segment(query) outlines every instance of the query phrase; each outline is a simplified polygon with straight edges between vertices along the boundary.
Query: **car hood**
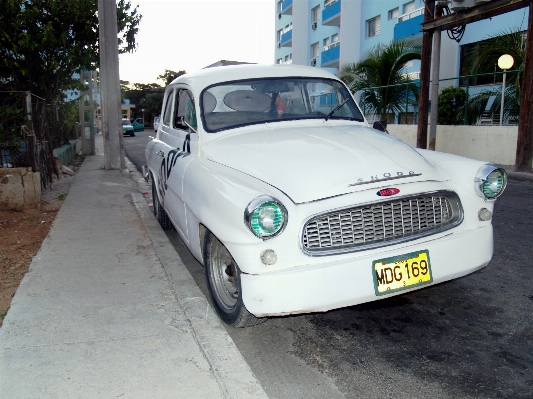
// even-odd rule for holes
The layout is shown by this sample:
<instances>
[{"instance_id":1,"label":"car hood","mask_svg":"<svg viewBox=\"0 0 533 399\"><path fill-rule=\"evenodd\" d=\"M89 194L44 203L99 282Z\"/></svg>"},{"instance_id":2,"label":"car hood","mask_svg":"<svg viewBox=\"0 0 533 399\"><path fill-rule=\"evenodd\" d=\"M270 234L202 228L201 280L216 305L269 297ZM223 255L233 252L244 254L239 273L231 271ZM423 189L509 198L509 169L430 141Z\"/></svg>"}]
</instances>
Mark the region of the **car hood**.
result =
<instances>
[{"instance_id":1,"label":"car hood","mask_svg":"<svg viewBox=\"0 0 533 399\"><path fill-rule=\"evenodd\" d=\"M443 181L447 178L411 147L395 138L367 127L355 125L323 126L275 127L265 125L259 129L224 136L207 144L205 151L206 158L261 180L281 190L297 204L378 187L389 187L407 183L425 181Z\"/></svg>"}]
</instances>

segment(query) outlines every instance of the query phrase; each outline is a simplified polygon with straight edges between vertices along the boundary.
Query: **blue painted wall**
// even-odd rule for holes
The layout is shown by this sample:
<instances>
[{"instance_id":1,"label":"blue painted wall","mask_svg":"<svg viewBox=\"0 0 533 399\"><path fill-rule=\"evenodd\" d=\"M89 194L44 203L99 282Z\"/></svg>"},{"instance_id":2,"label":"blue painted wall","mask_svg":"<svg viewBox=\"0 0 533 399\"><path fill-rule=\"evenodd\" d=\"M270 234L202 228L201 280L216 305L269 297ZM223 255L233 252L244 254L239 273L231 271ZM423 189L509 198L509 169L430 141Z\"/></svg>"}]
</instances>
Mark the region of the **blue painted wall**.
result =
<instances>
[{"instance_id":1,"label":"blue painted wall","mask_svg":"<svg viewBox=\"0 0 533 399\"><path fill-rule=\"evenodd\" d=\"M394 40L408 39L413 38L413 36L419 37L422 34L421 29L421 25L424 19L424 15L420 15L410 19L396 24L394 28Z\"/></svg>"}]
</instances>

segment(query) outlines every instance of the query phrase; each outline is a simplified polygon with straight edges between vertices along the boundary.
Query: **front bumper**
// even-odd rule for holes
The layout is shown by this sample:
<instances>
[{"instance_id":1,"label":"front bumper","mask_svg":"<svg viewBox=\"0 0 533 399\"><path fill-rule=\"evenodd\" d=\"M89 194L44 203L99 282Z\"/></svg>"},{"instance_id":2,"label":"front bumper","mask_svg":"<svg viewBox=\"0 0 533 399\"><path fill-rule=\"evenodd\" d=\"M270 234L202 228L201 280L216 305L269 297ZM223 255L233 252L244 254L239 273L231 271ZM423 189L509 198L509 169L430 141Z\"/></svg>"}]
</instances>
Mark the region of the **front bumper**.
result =
<instances>
[{"instance_id":1,"label":"front bumper","mask_svg":"<svg viewBox=\"0 0 533 399\"><path fill-rule=\"evenodd\" d=\"M330 261L334 256L325 257L323 263L292 268L259 275L241 274L241 280L243 300L248 311L258 317L327 311L333 309L355 305L418 289L422 287L378 297L375 293L372 266L374 260L396 256L427 249L430 255L433 285L466 275L486 266L492 258L493 250L493 234L492 225L465 231L454 232L434 240L421 243L413 242L390 251L368 251L365 255L339 261Z\"/></svg>"}]
</instances>

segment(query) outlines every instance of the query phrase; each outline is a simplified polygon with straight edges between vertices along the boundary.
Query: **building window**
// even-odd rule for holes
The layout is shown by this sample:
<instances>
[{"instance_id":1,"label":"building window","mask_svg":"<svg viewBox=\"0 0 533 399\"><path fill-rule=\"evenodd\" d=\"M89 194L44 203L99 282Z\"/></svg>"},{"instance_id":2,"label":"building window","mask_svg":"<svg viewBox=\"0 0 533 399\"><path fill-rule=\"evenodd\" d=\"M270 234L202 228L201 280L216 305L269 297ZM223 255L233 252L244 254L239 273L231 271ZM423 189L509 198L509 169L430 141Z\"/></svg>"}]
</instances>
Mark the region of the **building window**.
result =
<instances>
[{"instance_id":1,"label":"building window","mask_svg":"<svg viewBox=\"0 0 533 399\"><path fill-rule=\"evenodd\" d=\"M276 63L278 64L282 64L283 61L282 58L278 58L280 59L277 59Z\"/></svg>"},{"instance_id":2,"label":"building window","mask_svg":"<svg viewBox=\"0 0 533 399\"><path fill-rule=\"evenodd\" d=\"M398 18L399 14L399 8L397 7L389 11L388 14L388 20Z\"/></svg>"},{"instance_id":3,"label":"building window","mask_svg":"<svg viewBox=\"0 0 533 399\"><path fill-rule=\"evenodd\" d=\"M127 110L123 109L121 110L122 112L122 119L128 119L128 114Z\"/></svg>"},{"instance_id":4,"label":"building window","mask_svg":"<svg viewBox=\"0 0 533 399\"><path fill-rule=\"evenodd\" d=\"M367 38L376 36L380 34L380 15L376 17L371 19L367 21Z\"/></svg>"},{"instance_id":5,"label":"building window","mask_svg":"<svg viewBox=\"0 0 533 399\"><path fill-rule=\"evenodd\" d=\"M328 38L323 39L323 45L324 51L327 51L329 48L329 44L330 46L331 41L330 37L326 37Z\"/></svg>"},{"instance_id":6,"label":"building window","mask_svg":"<svg viewBox=\"0 0 533 399\"><path fill-rule=\"evenodd\" d=\"M324 4L324 8L327 8L337 2L339 0L325 0Z\"/></svg>"},{"instance_id":7,"label":"building window","mask_svg":"<svg viewBox=\"0 0 533 399\"><path fill-rule=\"evenodd\" d=\"M292 53L289 53L291 54L285 56L285 62L283 63L288 64L292 64Z\"/></svg>"},{"instance_id":8,"label":"building window","mask_svg":"<svg viewBox=\"0 0 533 399\"><path fill-rule=\"evenodd\" d=\"M320 52L319 51L319 43L317 42L311 45L311 58L316 58L318 57Z\"/></svg>"},{"instance_id":9,"label":"building window","mask_svg":"<svg viewBox=\"0 0 533 399\"><path fill-rule=\"evenodd\" d=\"M326 51L332 48L336 47L340 45L339 38L339 34L335 34L331 36L331 39L329 38L324 39L324 51Z\"/></svg>"},{"instance_id":10,"label":"building window","mask_svg":"<svg viewBox=\"0 0 533 399\"><path fill-rule=\"evenodd\" d=\"M403 14L407 14L414 11L415 9L415 1L410 1L412 2L405 3L403 6Z\"/></svg>"},{"instance_id":11,"label":"building window","mask_svg":"<svg viewBox=\"0 0 533 399\"><path fill-rule=\"evenodd\" d=\"M320 21L320 5L312 9L311 12L312 22L317 22L319 19Z\"/></svg>"},{"instance_id":12,"label":"building window","mask_svg":"<svg viewBox=\"0 0 533 399\"><path fill-rule=\"evenodd\" d=\"M283 0L279 1L278 0L277 7L277 12L280 13L281 13L282 9L282 6Z\"/></svg>"},{"instance_id":13,"label":"building window","mask_svg":"<svg viewBox=\"0 0 533 399\"><path fill-rule=\"evenodd\" d=\"M283 33L283 29L279 30L277 32L277 42L280 42L281 40L282 35Z\"/></svg>"}]
</instances>

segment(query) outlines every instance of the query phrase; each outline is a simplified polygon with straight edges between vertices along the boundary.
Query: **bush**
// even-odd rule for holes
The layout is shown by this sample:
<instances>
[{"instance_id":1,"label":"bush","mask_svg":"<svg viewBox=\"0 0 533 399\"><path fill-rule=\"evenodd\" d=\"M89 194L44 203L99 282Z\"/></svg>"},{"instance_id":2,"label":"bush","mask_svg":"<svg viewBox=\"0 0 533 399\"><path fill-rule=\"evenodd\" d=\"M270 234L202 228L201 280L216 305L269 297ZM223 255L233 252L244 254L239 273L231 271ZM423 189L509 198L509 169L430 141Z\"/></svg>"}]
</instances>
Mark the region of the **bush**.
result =
<instances>
[{"instance_id":1,"label":"bush","mask_svg":"<svg viewBox=\"0 0 533 399\"><path fill-rule=\"evenodd\" d=\"M464 108L466 100L466 91L459 87L449 87L442 90L438 97L438 113L437 124L442 125L464 125Z\"/></svg>"}]
</instances>

